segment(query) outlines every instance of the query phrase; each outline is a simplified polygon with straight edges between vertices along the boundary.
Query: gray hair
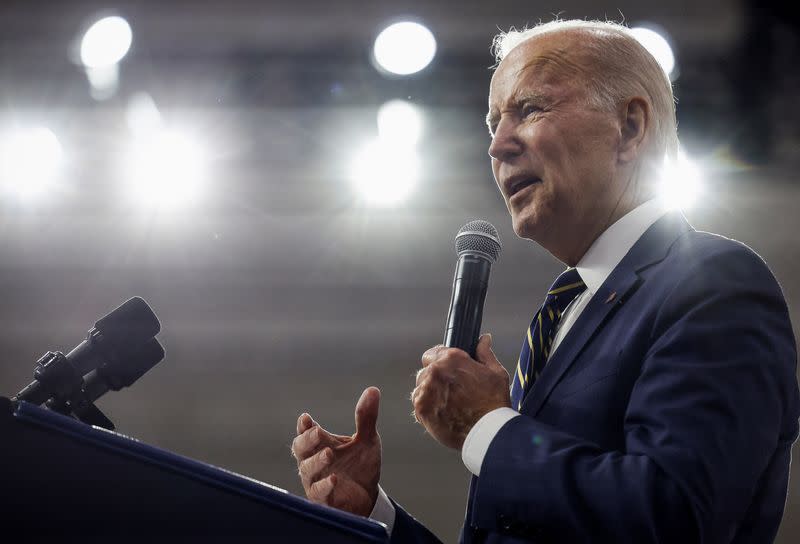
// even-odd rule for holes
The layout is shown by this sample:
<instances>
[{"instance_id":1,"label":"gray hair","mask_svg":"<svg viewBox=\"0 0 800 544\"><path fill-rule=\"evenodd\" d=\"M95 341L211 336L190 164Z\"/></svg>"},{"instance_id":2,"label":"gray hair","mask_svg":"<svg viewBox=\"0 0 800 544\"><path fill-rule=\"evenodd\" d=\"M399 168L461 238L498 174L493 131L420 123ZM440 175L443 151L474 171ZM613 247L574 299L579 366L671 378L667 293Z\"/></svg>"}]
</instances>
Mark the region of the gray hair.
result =
<instances>
[{"instance_id":1,"label":"gray hair","mask_svg":"<svg viewBox=\"0 0 800 544\"><path fill-rule=\"evenodd\" d=\"M624 100L642 93L650 100L653 110L653 141L651 151L657 156L665 157L672 161L676 159L678 148L677 126L675 112L675 102L669 77L655 59L624 25L611 22L575 20L556 20L521 30L512 29L495 37L492 48L498 63L502 61L510 51L523 42L533 37L548 33L569 31L583 33L588 39L581 41L581 48L591 61L586 67L587 84L591 91L590 101L592 106L614 112Z\"/></svg>"}]
</instances>

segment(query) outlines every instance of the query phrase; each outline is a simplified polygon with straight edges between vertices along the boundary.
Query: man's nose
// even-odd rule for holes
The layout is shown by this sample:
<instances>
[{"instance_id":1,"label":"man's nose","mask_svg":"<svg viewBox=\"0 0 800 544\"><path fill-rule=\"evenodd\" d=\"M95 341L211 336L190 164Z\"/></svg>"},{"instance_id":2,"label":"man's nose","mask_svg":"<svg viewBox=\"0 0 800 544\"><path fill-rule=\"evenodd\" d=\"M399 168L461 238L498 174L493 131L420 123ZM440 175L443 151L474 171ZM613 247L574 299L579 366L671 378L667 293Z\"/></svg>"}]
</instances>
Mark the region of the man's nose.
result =
<instances>
[{"instance_id":1,"label":"man's nose","mask_svg":"<svg viewBox=\"0 0 800 544\"><path fill-rule=\"evenodd\" d=\"M522 153L522 143L519 137L517 129L517 125L511 118L505 117L500 120L496 128L489 148L488 153L493 159L501 161L506 161Z\"/></svg>"}]
</instances>

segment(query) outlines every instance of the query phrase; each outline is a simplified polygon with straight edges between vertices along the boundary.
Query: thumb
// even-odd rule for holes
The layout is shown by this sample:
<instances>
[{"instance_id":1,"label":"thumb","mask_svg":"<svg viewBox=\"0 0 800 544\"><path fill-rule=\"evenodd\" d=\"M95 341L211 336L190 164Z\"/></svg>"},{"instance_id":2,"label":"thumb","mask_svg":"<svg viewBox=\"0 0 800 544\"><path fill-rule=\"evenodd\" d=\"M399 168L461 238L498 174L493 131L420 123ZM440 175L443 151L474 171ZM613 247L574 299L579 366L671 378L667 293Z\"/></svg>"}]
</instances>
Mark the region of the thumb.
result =
<instances>
[{"instance_id":1,"label":"thumb","mask_svg":"<svg viewBox=\"0 0 800 544\"><path fill-rule=\"evenodd\" d=\"M365 439L370 439L377 434L377 421L379 412L380 394L380 390L376 387L368 387L362 394L355 409L356 436Z\"/></svg>"},{"instance_id":2,"label":"thumb","mask_svg":"<svg viewBox=\"0 0 800 544\"><path fill-rule=\"evenodd\" d=\"M502 365L496 357L491 348L492 346L492 337L490 333L486 333L480 336L476 349L476 360L488 367L502 367Z\"/></svg>"}]
</instances>

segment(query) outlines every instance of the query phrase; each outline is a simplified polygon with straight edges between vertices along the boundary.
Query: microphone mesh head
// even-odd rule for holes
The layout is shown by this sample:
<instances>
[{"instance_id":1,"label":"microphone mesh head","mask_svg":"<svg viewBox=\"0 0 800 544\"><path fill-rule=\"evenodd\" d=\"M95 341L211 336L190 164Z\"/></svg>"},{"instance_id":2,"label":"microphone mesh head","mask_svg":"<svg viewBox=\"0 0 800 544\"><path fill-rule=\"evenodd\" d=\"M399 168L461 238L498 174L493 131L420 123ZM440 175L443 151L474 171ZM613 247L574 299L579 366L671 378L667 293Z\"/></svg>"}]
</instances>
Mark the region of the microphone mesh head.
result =
<instances>
[{"instance_id":1,"label":"microphone mesh head","mask_svg":"<svg viewBox=\"0 0 800 544\"><path fill-rule=\"evenodd\" d=\"M502 247L497 230L492 224L484 220L473 220L465 224L458 232L455 239L455 246L457 254L460 255L464 252L477 252L485 255L494 263L499 256Z\"/></svg>"}]
</instances>

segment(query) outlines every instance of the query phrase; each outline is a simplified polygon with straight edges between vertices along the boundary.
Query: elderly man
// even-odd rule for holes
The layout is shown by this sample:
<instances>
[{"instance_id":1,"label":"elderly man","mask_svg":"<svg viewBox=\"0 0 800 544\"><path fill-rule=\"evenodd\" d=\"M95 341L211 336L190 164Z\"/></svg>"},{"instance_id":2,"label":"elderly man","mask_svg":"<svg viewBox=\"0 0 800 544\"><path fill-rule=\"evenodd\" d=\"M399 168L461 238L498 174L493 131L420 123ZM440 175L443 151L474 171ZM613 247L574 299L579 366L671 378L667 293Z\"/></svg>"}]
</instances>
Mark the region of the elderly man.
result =
<instances>
[{"instance_id":1,"label":"elderly man","mask_svg":"<svg viewBox=\"0 0 800 544\"><path fill-rule=\"evenodd\" d=\"M461 450L465 466L473 473L462 542L768 542L774 539L786 498L791 443L797 438L800 405L796 377L796 346L782 292L763 261L743 244L693 229L678 212L666 212L653 196L664 157L675 158L678 143L670 81L649 53L620 25L562 20L498 38L500 63L491 81L488 121L492 139L489 149L495 179L507 203L516 235L535 241L568 266L550 288L525 335L521 355L512 379L491 351L491 336L481 336L474 361L464 351L437 346L425 352L412 399L417 420L443 445ZM386 496L379 486L381 447L377 430L379 391L369 387L356 405L357 432L352 436L331 435L304 413L299 419L293 450L308 498L385 522L395 542L435 542L435 537Z\"/></svg>"}]
</instances>

